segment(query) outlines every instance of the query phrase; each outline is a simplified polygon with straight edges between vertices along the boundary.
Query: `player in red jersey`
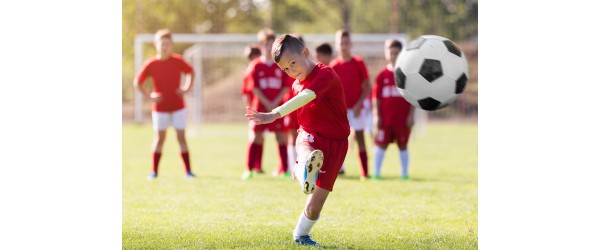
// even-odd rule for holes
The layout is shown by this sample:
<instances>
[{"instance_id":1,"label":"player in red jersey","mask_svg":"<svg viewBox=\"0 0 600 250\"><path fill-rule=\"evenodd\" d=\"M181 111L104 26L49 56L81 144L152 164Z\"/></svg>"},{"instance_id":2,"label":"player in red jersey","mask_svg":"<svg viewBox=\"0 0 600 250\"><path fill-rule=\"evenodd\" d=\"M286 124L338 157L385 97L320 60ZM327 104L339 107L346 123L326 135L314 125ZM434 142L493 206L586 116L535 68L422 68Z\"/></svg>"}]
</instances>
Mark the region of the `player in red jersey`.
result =
<instances>
[{"instance_id":1,"label":"player in red jersey","mask_svg":"<svg viewBox=\"0 0 600 250\"><path fill-rule=\"evenodd\" d=\"M152 162L152 170L148 177L150 179L156 179L158 172L158 167L164 142L166 137L166 130L170 124L175 128L180 148L181 156L183 160L188 179L196 176L191 172L189 153L185 135L185 108L183 95L190 91L194 74L192 67L187 63L183 59L179 54L172 53L172 40L170 31L165 29L157 32L154 39L157 55L145 61L134 80L134 85L145 97L153 102L152 109L152 113L153 127L155 131L154 140L152 148L153 153ZM149 76L153 81L153 89L150 95L143 86L144 82ZM185 81L184 86L180 86L181 79L181 73L185 74Z\"/></svg>"},{"instance_id":2,"label":"player in red jersey","mask_svg":"<svg viewBox=\"0 0 600 250\"><path fill-rule=\"evenodd\" d=\"M263 29L258 34L259 43L263 54L260 58L252 62L249 81L254 95L252 101L251 107L260 112L271 110L281 104L283 99L284 95L290 91L290 81L287 76L275 63L270 52L275 38L273 31L269 29ZM256 167L256 170L260 173L263 171L261 166L264 137L263 132L267 130L274 132L277 140L280 159L280 169L288 170L287 139L283 119L279 121L271 124L256 124L251 121L250 123L253 133L253 138L248 149L247 166L246 171L242 174L242 179L246 180L252 177L252 169Z\"/></svg>"},{"instance_id":3,"label":"player in red jersey","mask_svg":"<svg viewBox=\"0 0 600 250\"><path fill-rule=\"evenodd\" d=\"M386 68L381 71L377 77L373 90L374 110L374 114L376 114L376 124L377 130L375 140L375 170L374 179L381 179L381 167L388 144L396 140L400 152L400 159L402 167L401 178L408 179L408 151L407 146L414 120L414 107L407 102L401 95L395 84L393 70L394 64L398 55L402 49L402 45L398 40L388 39L385 43L385 56L387 63Z\"/></svg>"},{"instance_id":4,"label":"player in red jersey","mask_svg":"<svg viewBox=\"0 0 600 250\"><path fill-rule=\"evenodd\" d=\"M241 92L243 98L246 106L250 106L253 98L252 90L250 84L251 83L250 79L251 75L250 76L252 61L253 61L261 56L261 52L260 48L256 45L250 45L245 48L244 53L245 57L247 58L250 63L246 70L244 74L243 82Z\"/></svg>"},{"instance_id":5,"label":"player in red jersey","mask_svg":"<svg viewBox=\"0 0 600 250\"><path fill-rule=\"evenodd\" d=\"M361 175L361 180L365 180L368 176L368 159L364 136L364 130L367 122L365 117L365 113L363 107L363 102L367 96L371 93L371 89L367 69L365 64L359 56L352 55L351 50L352 45L349 32L347 30L341 29L336 32L335 41L335 46L339 56L331 61L330 66L338 73L343 85L347 107L347 114L350 125L354 131L356 140L358 145L359 156L362 170Z\"/></svg>"},{"instance_id":6,"label":"player in red jersey","mask_svg":"<svg viewBox=\"0 0 600 250\"><path fill-rule=\"evenodd\" d=\"M318 219L328 195L332 191L339 170L347 152L348 144L348 137L350 132L343 89L340 79L332 68L320 63L315 64L311 59L309 51L297 37L288 34L278 37L274 44L272 52L274 60L284 72L296 79L293 85L294 97L282 105L267 113L247 109L246 118L259 124L271 123L296 110L300 127L296 145L298 160L292 175L298 179L304 193L309 194L303 210L293 233L294 240L298 243L304 245L318 245L309 235L310 231Z\"/></svg>"}]
</instances>

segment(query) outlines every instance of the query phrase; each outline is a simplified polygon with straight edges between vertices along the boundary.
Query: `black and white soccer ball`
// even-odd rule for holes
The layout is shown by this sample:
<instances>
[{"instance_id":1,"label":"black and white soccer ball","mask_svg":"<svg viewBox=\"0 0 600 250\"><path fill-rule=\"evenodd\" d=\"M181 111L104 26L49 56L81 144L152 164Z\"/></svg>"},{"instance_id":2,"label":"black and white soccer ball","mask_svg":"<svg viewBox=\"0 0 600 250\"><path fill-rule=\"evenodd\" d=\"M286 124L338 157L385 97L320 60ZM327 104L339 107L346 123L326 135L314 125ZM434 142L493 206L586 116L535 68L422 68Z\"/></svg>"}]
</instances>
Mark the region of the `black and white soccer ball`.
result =
<instances>
[{"instance_id":1,"label":"black and white soccer ball","mask_svg":"<svg viewBox=\"0 0 600 250\"><path fill-rule=\"evenodd\" d=\"M410 42L402 51L398 57L395 64L394 71L395 82L405 100L406 100L414 106L421 109L431 111L442 108L450 104L465 90L468 78L468 65L464 54L456 44L450 40L446 38L434 35L424 35Z\"/></svg>"}]
</instances>

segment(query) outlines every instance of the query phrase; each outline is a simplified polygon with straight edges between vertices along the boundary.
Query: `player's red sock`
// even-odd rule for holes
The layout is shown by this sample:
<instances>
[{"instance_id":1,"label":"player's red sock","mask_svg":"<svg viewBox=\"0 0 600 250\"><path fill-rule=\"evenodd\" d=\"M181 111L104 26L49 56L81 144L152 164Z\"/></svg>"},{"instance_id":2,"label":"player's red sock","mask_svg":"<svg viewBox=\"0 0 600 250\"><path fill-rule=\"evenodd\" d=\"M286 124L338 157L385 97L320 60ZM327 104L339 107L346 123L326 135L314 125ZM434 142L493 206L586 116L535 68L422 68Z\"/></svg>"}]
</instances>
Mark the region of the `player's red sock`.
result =
<instances>
[{"instance_id":1,"label":"player's red sock","mask_svg":"<svg viewBox=\"0 0 600 250\"><path fill-rule=\"evenodd\" d=\"M278 146L278 147L280 159L280 168L279 172L282 173L286 173L288 168L288 158L287 145L285 144L281 145Z\"/></svg>"},{"instance_id":2,"label":"player's red sock","mask_svg":"<svg viewBox=\"0 0 600 250\"><path fill-rule=\"evenodd\" d=\"M181 155L183 161L185 166L186 172L187 174L191 173L190 161L189 156L189 152L182 152Z\"/></svg>"},{"instance_id":3,"label":"player's red sock","mask_svg":"<svg viewBox=\"0 0 600 250\"><path fill-rule=\"evenodd\" d=\"M367 166L368 161L367 152L365 151L359 151L359 155L361 162L362 172L362 176L368 176L368 164Z\"/></svg>"},{"instance_id":4,"label":"player's red sock","mask_svg":"<svg viewBox=\"0 0 600 250\"><path fill-rule=\"evenodd\" d=\"M247 161L247 171L251 171L255 166L256 165L255 163L257 159L256 154L258 144L250 143L248 148Z\"/></svg>"},{"instance_id":5,"label":"player's red sock","mask_svg":"<svg viewBox=\"0 0 600 250\"><path fill-rule=\"evenodd\" d=\"M257 144L256 154L256 158L255 162L254 167L257 171L262 171L262 163L263 149L263 145L265 144Z\"/></svg>"},{"instance_id":6,"label":"player's red sock","mask_svg":"<svg viewBox=\"0 0 600 250\"><path fill-rule=\"evenodd\" d=\"M152 160L153 166L152 171L157 174L158 172L158 167L161 156L161 152L155 152L154 151Z\"/></svg>"}]
</instances>

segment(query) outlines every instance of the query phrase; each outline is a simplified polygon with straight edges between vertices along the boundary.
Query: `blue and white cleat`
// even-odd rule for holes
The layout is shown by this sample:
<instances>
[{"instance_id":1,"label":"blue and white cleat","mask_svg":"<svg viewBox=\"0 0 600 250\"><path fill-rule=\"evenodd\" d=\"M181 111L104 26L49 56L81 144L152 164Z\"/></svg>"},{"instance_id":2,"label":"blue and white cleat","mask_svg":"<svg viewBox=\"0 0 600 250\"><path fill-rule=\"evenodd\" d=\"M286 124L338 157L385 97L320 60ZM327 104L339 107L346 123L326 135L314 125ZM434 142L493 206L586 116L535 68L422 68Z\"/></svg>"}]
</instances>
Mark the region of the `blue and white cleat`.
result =
<instances>
[{"instance_id":1,"label":"blue and white cleat","mask_svg":"<svg viewBox=\"0 0 600 250\"><path fill-rule=\"evenodd\" d=\"M193 172L188 172L186 175L186 176L188 179L192 179L196 178L195 174L191 173Z\"/></svg>"},{"instance_id":2,"label":"blue and white cleat","mask_svg":"<svg viewBox=\"0 0 600 250\"><path fill-rule=\"evenodd\" d=\"M310 235L307 235L303 236L298 237L300 238L295 239L295 242L301 245L315 246L319 247L320 246L318 243L311 239Z\"/></svg>"},{"instance_id":3,"label":"blue and white cleat","mask_svg":"<svg viewBox=\"0 0 600 250\"><path fill-rule=\"evenodd\" d=\"M304 167L303 184L303 192L306 194L311 194L314 192L318 175L323 163L324 158L322 150L314 150L308 155L306 163Z\"/></svg>"}]
</instances>

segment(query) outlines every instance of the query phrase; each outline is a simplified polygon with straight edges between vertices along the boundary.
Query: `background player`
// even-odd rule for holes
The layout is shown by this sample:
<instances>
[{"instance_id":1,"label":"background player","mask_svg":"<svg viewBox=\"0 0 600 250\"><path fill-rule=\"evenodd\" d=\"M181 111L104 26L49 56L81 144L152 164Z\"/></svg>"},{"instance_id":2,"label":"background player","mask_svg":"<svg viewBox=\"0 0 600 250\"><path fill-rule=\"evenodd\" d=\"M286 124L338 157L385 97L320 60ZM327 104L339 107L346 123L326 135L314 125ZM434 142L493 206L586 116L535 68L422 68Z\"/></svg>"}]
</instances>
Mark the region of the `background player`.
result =
<instances>
[{"instance_id":1,"label":"background player","mask_svg":"<svg viewBox=\"0 0 600 250\"><path fill-rule=\"evenodd\" d=\"M388 39L385 43L385 58L387 63L386 68L381 71L376 79L373 90L374 109L373 113L376 114L376 124L377 130L375 138L375 170L374 179L381 179L381 168L387 146L395 140L400 151L399 154L402 167L401 178L408 179L408 164L409 156L407 146L414 120L414 107L407 102L401 95L394 81L393 67L397 57L402 49L402 45L398 40Z\"/></svg>"},{"instance_id":2,"label":"background player","mask_svg":"<svg viewBox=\"0 0 600 250\"><path fill-rule=\"evenodd\" d=\"M290 91L290 81L284 73L274 62L270 52L275 38L274 32L269 29L262 29L258 34L259 44L263 55L252 63L249 81L254 95L251 107L259 112L269 111L281 104L284 95ZM288 162L287 147L287 138L284 125L283 120L279 120L270 124L256 124L251 121L250 124L253 134L253 139L248 148L247 169L242 175L242 179L248 179L252 177L252 171L253 166L258 166L258 171L261 172L262 166L261 166L264 137L264 131L267 130L274 132L277 140L280 159L280 169L287 171Z\"/></svg>"},{"instance_id":3,"label":"background player","mask_svg":"<svg viewBox=\"0 0 600 250\"><path fill-rule=\"evenodd\" d=\"M147 59L141 67L134 80L134 86L148 99L152 101L152 115L153 127L155 132L152 148L153 153L152 162L152 170L148 177L150 179L155 179L158 174L158 168L162 150L166 135L166 130L170 124L175 128L180 148L181 157L184 163L186 173L188 178L193 178L196 176L191 171L189 154L185 134L186 117L183 95L191 90L194 74L192 67L187 63L183 59L179 54L172 53L172 40L170 30L163 29L156 32L154 40L157 56ZM149 76L153 81L153 89L150 95L143 86L144 82ZM185 74L185 81L184 86L180 86L182 73Z\"/></svg>"},{"instance_id":4,"label":"background player","mask_svg":"<svg viewBox=\"0 0 600 250\"><path fill-rule=\"evenodd\" d=\"M351 127L354 131L356 140L358 145L358 149L361 166L361 180L365 180L368 176L368 159L364 136L364 131L366 122L365 115L363 108L363 101L371 92L368 73L366 66L362 59L358 56L352 55L351 50L352 45L349 32L345 29L341 29L336 32L335 39L335 46L339 56L331 61L330 66L336 71L342 82L346 100L348 119Z\"/></svg>"},{"instance_id":5,"label":"background player","mask_svg":"<svg viewBox=\"0 0 600 250\"><path fill-rule=\"evenodd\" d=\"M321 44L315 48L316 54L316 59L317 61L326 65L329 65L331 61L333 58L333 51L331 46L327 43L323 43Z\"/></svg>"},{"instance_id":6,"label":"background player","mask_svg":"<svg viewBox=\"0 0 600 250\"><path fill-rule=\"evenodd\" d=\"M297 110L300 129L296 147L299 160L295 167L293 174L299 181L303 191L309 195L299 219L293 234L294 239L298 244L319 246L309 235L310 231L319 218L324 204L329 194L332 190L340 167L347 152L349 129L345 100L340 79L332 68L320 63L316 64L310 58L309 51L299 39L291 35L284 35L277 38L272 52L276 62L287 74L296 79L293 86L295 95L292 99L268 113L260 113L248 108L246 118L260 124L273 122L291 112Z\"/></svg>"}]
</instances>

